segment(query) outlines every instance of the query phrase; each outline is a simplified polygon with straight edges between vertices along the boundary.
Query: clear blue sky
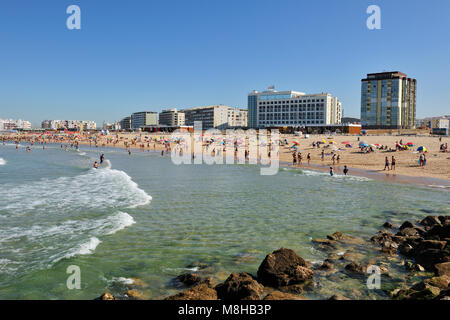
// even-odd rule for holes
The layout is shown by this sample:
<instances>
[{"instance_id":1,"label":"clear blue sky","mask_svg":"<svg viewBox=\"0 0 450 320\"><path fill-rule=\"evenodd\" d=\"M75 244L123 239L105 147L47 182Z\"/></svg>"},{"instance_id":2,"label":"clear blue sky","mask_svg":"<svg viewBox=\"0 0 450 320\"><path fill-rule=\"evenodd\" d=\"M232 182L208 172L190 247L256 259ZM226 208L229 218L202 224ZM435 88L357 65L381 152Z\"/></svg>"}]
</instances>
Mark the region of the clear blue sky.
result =
<instances>
[{"instance_id":1,"label":"clear blue sky","mask_svg":"<svg viewBox=\"0 0 450 320\"><path fill-rule=\"evenodd\" d=\"M329 92L342 100L345 116L360 116L360 80L366 73L399 70L418 80L417 117L450 114L450 0L397 0L393 1L339 0L290 1L212 0L132 0L128 1L100 0L39 0L1 0L0 5L0 117L29 119L37 126L44 119L84 119L98 122L119 120L134 111L216 104L247 107L247 93L254 89L262 90L273 84L279 90L297 90L309 93ZM366 25L366 9L371 3L381 6L382 30L367 30ZM81 7L82 30L66 29L66 7L75 3Z\"/></svg>"}]
</instances>

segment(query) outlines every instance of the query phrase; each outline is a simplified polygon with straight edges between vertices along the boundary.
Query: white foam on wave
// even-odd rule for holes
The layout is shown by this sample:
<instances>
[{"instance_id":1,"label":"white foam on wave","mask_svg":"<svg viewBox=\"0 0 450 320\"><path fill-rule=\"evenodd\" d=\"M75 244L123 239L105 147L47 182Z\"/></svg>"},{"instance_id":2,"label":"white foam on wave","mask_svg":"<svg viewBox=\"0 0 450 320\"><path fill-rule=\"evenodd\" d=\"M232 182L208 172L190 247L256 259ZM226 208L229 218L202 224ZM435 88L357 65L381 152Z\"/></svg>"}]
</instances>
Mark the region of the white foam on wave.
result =
<instances>
[{"instance_id":1,"label":"white foam on wave","mask_svg":"<svg viewBox=\"0 0 450 320\"><path fill-rule=\"evenodd\" d=\"M87 173L72 177L62 177L55 179L42 179L38 181L20 185L12 185L4 184L0 186L0 208L13 213L21 215L31 211L36 212L57 212L60 210L82 210L115 208L119 207L132 208L150 203L152 197L139 187L125 172L118 170L106 168L100 169L90 169ZM108 161L106 166L111 166Z\"/></svg>"},{"instance_id":2,"label":"white foam on wave","mask_svg":"<svg viewBox=\"0 0 450 320\"><path fill-rule=\"evenodd\" d=\"M0 165L6 165L7 161L0 157Z\"/></svg>"},{"instance_id":3,"label":"white foam on wave","mask_svg":"<svg viewBox=\"0 0 450 320\"><path fill-rule=\"evenodd\" d=\"M106 235L111 235L131 225L136 223L132 216L127 213L119 211L115 214L102 219L95 219L69 220L57 225L47 226L34 225L30 228L16 227L9 228L5 230L0 231L0 243L12 241L26 236L28 240L35 241L43 241L47 238L66 237L70 237L85 233L91 234L96 237Z\"/></svg>"},{"instance_id":4,"label":"white foam on wave","mask_svg":"<svg viewBox=\"0 0 450 320\"><path fill-rule=\"evenodd\" d=\"M77 255L85 255L92 254L101 242L98 238L94 237L91 237L88 241L81 244L79 246L72 250L68 253L61 257L57 258L53 260L53 264L65 258L66 259L73 257Z\"/></svg>"}]
</instances>

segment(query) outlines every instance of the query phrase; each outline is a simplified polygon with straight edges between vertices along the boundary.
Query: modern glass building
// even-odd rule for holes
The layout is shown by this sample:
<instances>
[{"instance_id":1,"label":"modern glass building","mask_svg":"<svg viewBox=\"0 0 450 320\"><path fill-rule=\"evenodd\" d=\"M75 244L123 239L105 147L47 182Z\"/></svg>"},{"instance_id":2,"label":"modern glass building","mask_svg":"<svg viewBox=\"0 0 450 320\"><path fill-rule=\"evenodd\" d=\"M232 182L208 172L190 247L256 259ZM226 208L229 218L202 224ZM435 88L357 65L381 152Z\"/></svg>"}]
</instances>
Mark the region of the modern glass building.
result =
<instances>
[{"instance_id":1,"label":"modern glass building","mask_svg":"<svg viewBox=\"0 0 450 320\"><path fill-rule=\"evenodd\" d=\"M257 128L257 109L258 91L254 90L253 92L248 95L248 128Z\"/></svg>"},{"instance_id":2,"label":"modern glass building","mask_svg":"<svg viewBox=\"0 0 450 320\"><path fill-rule=\"evenodd\" d=\"M366 78L362 79L361 92L361 123L363 128L396 129L402 128L409 129L415 127L416 105L416 95L417 83L416 79L408 78L406 74L396 71L392 72L388 72L367 74Z\"/></svg>"}]
</instances>

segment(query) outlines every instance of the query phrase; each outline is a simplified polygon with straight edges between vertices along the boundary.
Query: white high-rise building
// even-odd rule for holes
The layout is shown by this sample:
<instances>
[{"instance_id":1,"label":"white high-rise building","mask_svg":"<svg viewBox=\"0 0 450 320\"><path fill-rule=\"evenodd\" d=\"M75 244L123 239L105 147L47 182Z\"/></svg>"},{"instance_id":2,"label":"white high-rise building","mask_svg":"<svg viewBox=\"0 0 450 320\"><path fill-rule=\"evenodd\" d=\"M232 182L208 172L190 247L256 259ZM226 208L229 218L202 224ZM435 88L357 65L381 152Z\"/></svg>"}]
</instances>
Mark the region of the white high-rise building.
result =
<instances>
[{"instance_id":1,"label":"white high-rise building","mask_svg":"<svg viewBox=\"0 0 450 320\"><path fill-rule=\"evenodd\" d=\"M255 90L248 95L248 123L250 128L279 127L298 127L321 126L340 124L342 115L342 104L337 98L328 93L312 94L307 94L295 91L282 91L278 92L271 87L267 91L259 92Z\"/></svg>"}]
</instances>

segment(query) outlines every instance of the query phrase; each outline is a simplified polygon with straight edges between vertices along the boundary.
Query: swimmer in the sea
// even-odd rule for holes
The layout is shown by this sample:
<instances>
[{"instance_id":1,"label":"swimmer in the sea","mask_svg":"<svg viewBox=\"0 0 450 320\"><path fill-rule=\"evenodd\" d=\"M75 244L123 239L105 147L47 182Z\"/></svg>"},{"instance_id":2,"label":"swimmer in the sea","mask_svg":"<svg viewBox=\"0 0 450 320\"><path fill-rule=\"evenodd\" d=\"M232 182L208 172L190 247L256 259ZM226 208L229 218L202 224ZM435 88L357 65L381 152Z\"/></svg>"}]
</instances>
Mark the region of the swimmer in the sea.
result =
<instances>
[{"instance_id":1,"label":"swimmer in the sea","mask_svg":"<svg viewBox=\"0 0 450 320\"><path fill-rule=\"evenodd\" d=\"M94 168L98 168L98 163L99 162L95 161L93 166Z\"/></svg>"}]
</instances>

